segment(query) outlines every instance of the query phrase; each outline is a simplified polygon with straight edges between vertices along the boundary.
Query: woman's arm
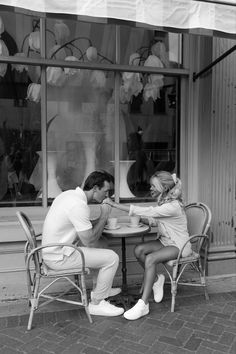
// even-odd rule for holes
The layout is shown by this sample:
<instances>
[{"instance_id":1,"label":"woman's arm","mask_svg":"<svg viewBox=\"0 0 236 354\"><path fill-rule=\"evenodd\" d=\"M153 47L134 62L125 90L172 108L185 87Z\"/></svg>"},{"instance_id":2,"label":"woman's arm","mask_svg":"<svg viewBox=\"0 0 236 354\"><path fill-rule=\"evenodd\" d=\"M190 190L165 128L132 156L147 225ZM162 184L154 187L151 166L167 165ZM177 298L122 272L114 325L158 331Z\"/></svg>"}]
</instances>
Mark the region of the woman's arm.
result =
<instances>
[{"instance_id":1,"label":"woman's arm","mask_svg":"<svg viewBox=\"0 0 236 354\"><path fill-rule=\"evenodd\" d=\"M125 205L117 203L113 201L109 198L107 198L102 201L104 202L102 203L107 204L113 207L123 211L129 212L130 208L130 206Z\"/></svg>"}]
</instances>

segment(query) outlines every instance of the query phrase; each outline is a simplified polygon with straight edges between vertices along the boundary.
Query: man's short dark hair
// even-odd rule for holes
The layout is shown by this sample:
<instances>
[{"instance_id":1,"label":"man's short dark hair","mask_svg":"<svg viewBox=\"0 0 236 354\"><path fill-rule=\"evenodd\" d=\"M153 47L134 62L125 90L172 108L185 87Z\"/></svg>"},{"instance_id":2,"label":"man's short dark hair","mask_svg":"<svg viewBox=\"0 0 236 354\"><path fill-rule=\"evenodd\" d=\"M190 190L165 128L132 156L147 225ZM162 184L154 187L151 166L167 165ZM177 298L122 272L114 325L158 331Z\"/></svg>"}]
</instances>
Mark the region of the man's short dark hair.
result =
<instances>
[{"instance_id":1,"label":"man's short dark hair","mask_svg":"<svg viewBox=\"0 0 236 354\"><path fill-rule=\"evenodd\" d=\"M97 170L93 172L89 174L89 175L86 179L84 185L83 190L87 191L91 190L94 186L98 186L100 189L104 186L104 182L106 181L109 183L114 183L114 177L110 174L107 172L103 170Z\"/></svg>"}]
</instances>

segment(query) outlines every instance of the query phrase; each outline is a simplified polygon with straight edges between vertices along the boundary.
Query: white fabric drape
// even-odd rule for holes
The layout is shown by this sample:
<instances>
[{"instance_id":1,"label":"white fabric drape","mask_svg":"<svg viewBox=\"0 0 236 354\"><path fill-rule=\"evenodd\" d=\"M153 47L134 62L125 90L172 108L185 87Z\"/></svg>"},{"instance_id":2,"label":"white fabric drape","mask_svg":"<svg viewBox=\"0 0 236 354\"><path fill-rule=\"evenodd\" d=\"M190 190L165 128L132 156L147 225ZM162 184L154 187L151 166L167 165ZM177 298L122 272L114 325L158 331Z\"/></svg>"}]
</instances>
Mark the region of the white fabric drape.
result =
<instances>
[{"instance_id":1,"label":"white fabric drape","mask_svg":"<svg viewBox=\"0 0 236 354\"><path fill-rule=\"evenodd\" d=\"M219 31L232 34L236 34L236 6L226 5L190 0L69 0L0 0L0 4L17 7L39 12L52 13L60 13L99 17L113 18L143 23L156 26L165 27L171 27L181 29L201 28ZM228 3L236 4L236 0L229 0Z\"/></svg>"}]
</instances>

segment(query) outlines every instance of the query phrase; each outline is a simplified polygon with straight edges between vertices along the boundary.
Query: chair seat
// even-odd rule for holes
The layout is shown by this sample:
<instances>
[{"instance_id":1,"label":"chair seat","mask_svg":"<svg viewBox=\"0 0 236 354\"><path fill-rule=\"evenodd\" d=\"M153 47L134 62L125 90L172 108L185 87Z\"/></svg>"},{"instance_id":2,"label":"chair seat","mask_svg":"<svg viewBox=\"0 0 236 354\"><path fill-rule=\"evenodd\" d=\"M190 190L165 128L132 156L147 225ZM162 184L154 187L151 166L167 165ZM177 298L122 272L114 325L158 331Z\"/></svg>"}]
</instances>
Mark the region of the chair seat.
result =
<instances>
[{"instance_id":1,"label":"chair seat","mask_svg":"<svg viewBox=\"0 0 236 354\"><path fill-rule=\"evenodd\" d=\"M182 258L181 257L178 263L179 264L189 263L192 262L196 261L200 258L199 254L193 251L192 250L192 254L189 256ZM168 261L167 264L172 267L177 264L177 260L170 260L172 261Z\"/></svg>"},{"instance_id":2,"label":"chair seat","mask_svg":"<svg viewBox=\"0 0 236 354\"><path fill-rule=\"evenodd\" d=\"M78 268L73 268L61 270L54 270L50 268L45 264L43 264L41 270L42 268L42 275L49 276L68 276L72 275L81 274L82 273L82 269ZM90 272L89 268L85 268L85 273L89 274Z\"/></svg>"}]
</instances>

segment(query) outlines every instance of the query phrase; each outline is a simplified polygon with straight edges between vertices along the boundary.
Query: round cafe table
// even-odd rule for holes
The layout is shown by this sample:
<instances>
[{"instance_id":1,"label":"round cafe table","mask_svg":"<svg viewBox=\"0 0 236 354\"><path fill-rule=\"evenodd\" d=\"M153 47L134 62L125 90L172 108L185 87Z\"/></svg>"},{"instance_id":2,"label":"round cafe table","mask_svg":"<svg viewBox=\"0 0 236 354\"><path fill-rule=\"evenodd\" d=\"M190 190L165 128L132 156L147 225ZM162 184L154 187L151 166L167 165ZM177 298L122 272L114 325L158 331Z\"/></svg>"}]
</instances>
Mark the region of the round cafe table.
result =
<instances>
[{"instance_id":1,"label":"round cafe table","mask_svg":"<svg viewBox=\"0 0 236 354\"><path fill-rule=\"evenodd\" d=\"M130 297L128 293L127 280L127 276L126 253L126 238L128 238L140 236L142 237L150 231L150 227L147 225L141 223L136 227L132 227L130 226L129 217L125 218L125 217L118 219L117 229L110 229L104 228L103 233L107 238L117 238L121 239L122 253L122 295L127 301L129 306L130 301Z\"/></svg>"}]
</instances>

